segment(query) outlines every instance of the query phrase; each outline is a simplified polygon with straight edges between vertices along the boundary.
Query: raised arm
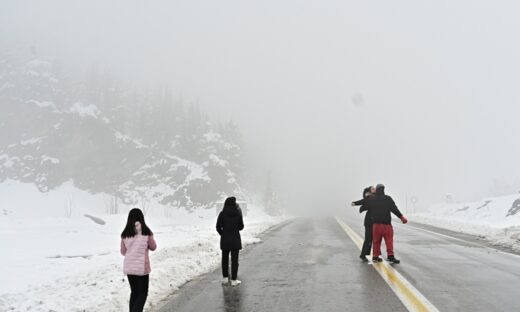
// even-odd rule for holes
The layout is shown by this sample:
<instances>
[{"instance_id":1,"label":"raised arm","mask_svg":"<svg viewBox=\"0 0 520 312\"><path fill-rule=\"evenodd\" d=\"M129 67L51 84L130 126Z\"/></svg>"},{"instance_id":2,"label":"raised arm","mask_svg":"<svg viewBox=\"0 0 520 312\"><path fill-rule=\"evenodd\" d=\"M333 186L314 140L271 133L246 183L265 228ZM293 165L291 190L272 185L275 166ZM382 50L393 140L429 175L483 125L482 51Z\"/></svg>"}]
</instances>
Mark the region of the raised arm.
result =
<instances>
[{"instance_id":1,"label":"raised arm","mask_svg":"<svg viewBox=\"0 0 520 312\"><path fill-rule=\"evenodd\" d=\"M365 199L360 199L362 200L355 201L350 204L353 206L361 206L365 204Z\"/></svg>"},{"instance_id":2,"label":"raised arm","mask_svg":"<svg viewBox=\"0 0 520 312\"><path fill-rule=\"evenodd\" d=\"M352 205L355 206L361 206L365 203L365 199L363 199L356 201L352 202Z\"/></svg>"}]
</instances>

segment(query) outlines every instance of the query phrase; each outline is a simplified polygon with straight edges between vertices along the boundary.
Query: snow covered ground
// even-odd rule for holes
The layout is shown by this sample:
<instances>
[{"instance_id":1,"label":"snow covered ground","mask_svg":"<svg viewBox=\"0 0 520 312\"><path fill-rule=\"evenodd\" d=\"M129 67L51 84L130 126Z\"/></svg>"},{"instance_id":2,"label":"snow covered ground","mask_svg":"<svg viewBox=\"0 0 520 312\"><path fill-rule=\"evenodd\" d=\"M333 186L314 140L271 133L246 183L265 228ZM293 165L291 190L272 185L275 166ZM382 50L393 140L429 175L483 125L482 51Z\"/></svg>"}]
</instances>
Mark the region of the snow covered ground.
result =
<instances>
[{"instance_id":1,"label":"snow covered ground","mask_svg":"<svg viewBox=\"0 0 520 312\"><path fill-rule=\"evenodd\" d=\"M486 239L495 245L507 247L520 252L520 194L515 194L506 196L487 198L477 202L465 203L440 204L431 206L428 211L410 215L410 220L473 235L477 235Z\"/></svg>"},{"instance_id":2,"label":"snow covered ground","mask_svg":"<svg viewBox=\"0 0 520 312\"><path fill-rule=\"evenodd\" d=\"M120 234L126 221L126 213L130 207L123 207L120 214L106 214L111 207L111 198L106 195L93 195L76 188L70 183L48 193L40 193L33 185L7 181L0 185L0 249L2 253L0 260L0 311L125 311L129 295L129 286L122 272L122 257L119 252ZM163 207L152 203L147 213L146 222L154 232L158 247L151 255L152 272L150 276L150 289L147 304L148 309L187 281L218 266L220 262L219 237L214 229L216 210L202 210L189 213L183 210L175 210L166 217ZM248 214L244 217L245 229L242 233L243 243L248 244L260 242L258 235L270 227L282 222L285 218L271 218L255 207L248 206ZM105 224L98 224L84 214L100 218Z\"/></svg>"}]
</instances>

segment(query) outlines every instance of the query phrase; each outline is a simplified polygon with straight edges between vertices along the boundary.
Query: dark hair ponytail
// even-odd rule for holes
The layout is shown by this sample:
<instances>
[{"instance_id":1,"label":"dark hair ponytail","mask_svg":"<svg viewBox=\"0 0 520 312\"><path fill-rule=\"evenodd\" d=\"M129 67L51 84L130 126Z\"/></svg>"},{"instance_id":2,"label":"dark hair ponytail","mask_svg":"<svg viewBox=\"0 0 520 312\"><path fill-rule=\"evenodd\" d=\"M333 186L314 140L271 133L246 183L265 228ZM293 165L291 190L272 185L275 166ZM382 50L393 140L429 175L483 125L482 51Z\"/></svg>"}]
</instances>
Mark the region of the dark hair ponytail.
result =
<instances>
[{"instance_id":1,"label":"dark hair ponytail","mask_svg":"<svg viewBox=\"0 0 520 312\"><path fill-rule=\"evenodd\" d=\"M129 212L127 220L127 223L122 233L121 234L121 238L127 238L135 236L137 234L135 230L135 222L139 221L141 225L142 233L142 235L153 235L152 231L150 229L146 224L144 219L144 215L140 209L138 208L134 208L129 211Z\"/></svg>"},{"instance_id":2,"label":"dark hair ponytail","mask_svg":"<svg viewBox=\"0 0 520 312\"><path fill-rule=\"evenodd\" d=\"M366 193L370 193L371 191L371 186L367 187L363 190L363 192L362 198L367 198L368 196L367 197Z\"/></svg>"}]
</instances>

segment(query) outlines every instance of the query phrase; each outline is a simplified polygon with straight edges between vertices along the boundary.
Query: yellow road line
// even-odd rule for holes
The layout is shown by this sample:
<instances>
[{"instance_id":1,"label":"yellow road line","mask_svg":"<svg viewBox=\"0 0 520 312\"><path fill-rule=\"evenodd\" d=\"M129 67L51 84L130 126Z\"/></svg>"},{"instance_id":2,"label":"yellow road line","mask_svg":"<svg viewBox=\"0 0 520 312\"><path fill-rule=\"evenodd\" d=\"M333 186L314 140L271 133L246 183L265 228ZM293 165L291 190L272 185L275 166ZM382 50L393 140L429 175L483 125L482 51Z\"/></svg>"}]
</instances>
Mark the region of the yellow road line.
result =
<instances>
[{"instance_id":1,"label":"yellow road line","mask_svg":"<svg viewBox=\"0 0 520 312\"><path fill-rule=\"evenodd\" d=\"M381 276L383 278L409 311L414 312L439 312L439 310L396 270L385 261L378 263L373 263L373 267ZM359 248L360 250L362 248L363 240L354 230L336 216L336 220L341 227Z\"/></svg>"}]
</instances>

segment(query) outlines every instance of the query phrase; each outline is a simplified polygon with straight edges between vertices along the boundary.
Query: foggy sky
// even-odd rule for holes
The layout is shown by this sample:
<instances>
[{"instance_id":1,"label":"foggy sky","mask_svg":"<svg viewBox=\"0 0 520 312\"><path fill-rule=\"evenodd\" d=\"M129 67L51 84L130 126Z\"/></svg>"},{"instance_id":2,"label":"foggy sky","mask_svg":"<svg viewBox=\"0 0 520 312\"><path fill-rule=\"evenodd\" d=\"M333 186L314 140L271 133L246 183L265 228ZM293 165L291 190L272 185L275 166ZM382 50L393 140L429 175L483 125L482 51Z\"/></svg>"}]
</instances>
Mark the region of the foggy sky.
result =
<instances>
[{"instance_id":1,"label":"foggy sky","mask_svg":"<svg viewBox=\"0 0 520 312\"><path fill-rule=\"evenodd\" d=\"M478 199L501 191L508 193L520 191L520 173L516 162L520 159L519 129L520 97L517 86L520 76L519 5L514 1L292 1L107 1L2 1L0 13L0 49L28 51L30 46L35 46L38 56L61 60L70 67L85 70L94 63L107 68L122 79L144 84L165 84L188 101L196 101L217 120L235 119L243 130L253 171L272 170L274 182L292 205L339 205L359 198L363 186L383 182L402 207L406 196L416 196L421 204L442 200L448 191L461 200Z\"/></svg>"}]
</instances>

